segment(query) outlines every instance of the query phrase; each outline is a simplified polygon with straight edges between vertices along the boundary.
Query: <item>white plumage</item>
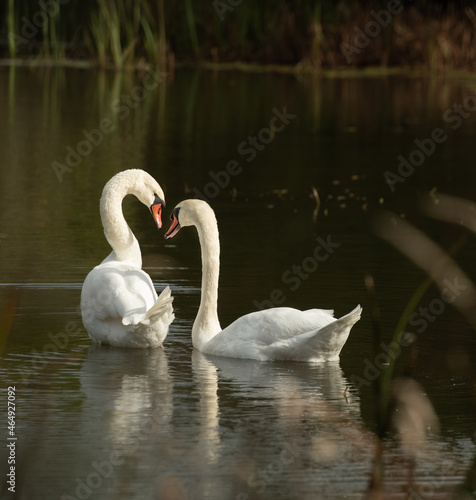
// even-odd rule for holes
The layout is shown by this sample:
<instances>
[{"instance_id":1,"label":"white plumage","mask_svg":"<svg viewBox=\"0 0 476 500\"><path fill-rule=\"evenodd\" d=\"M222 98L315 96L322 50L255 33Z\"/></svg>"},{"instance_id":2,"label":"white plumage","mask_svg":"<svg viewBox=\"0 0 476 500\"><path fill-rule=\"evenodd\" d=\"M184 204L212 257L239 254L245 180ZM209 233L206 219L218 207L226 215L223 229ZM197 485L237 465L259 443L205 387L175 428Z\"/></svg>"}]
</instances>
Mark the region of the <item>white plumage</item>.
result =
<instances>
[{"instance_id":1,"label":"white plumage","mask_svg":"<svg viewBox=\"0 0 476 500\"><path fill-rule=\"evenodd\" d=\"M81 307L83 323L92 341L123 347L157 347L161 346L168 332L169 325L174 318L170 288L167 286L158 297L149 275L141 269L142 261L139 244L125 220L122 211L122 200L128 194L132 194L150 208L158 226L161 226L161 209L165 203L162 189L152 176L141 170L126 170L116 175L106 184L101 198L100 211L105 235L113 250L109 256L89 273L83 285L81 297Z\"/></svg>"},{"instance_id":2,"label":"white plumage","mask_svg":"<svg viewBox=\"0 0 476 500\"><path fill-rule=\"evenodd\" d=\"M192 340L194 347L205 353L230 357L263 360L289 360L315 362L336 360L349 335L351 327L360 319L362 309L360 305L343 317L335 320L332 310L313 309L304 311L283 307L254 312L243 316L222 330L218 319L217 310L219 268L219 240L217 224L213 210L206 202L199 200L186 200L177 205L172 214L173 222L165 238L172 238L181 227L193 225L197 227L202 253L202 286L200 307L192 329Z\"/></svg>"}]
</instances>

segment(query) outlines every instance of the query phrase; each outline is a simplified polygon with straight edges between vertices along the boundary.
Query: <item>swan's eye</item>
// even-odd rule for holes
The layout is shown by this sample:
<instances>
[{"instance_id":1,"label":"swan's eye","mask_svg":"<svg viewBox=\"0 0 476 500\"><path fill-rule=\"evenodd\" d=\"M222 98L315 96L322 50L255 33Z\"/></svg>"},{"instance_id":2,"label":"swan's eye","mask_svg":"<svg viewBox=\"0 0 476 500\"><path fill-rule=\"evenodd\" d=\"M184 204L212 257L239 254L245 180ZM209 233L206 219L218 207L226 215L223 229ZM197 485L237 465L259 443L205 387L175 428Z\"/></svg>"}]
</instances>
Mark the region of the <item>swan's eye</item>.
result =
<instances>
[{"instance_id":1,"label":"swan's eye","mask_svg":"<svg viewBox=\"0 0 476 500\"><path fill-rule=\"evenodd\" d=\"M179 210L180 212L180 207L175 209L174 209L171 215L172 224L171 225L165 236L166 240L171 238L177 234L181 228L178 218Z\"/></svg>"},{"instance_id":2,"label":"swan's eye","mask_svg":"<svg viewBox=\"0 0 476 500\"><path fill-rule=\"evenodd\" d=\"M182 207L176 207L172 212L170 218L170 220L174 220L174 216L176 219L178 224L178 219L181 208Z\"/></svg>"},{"instance_id":3,"label":"swan's eye","mask_svg":"<svg viewBox=\"0 0 476 500\"><path fill-rule=\"evenodd\" d=\"M154 192L154 201L152 205L152 206L154 205L161 204L163 209L164 208L166 207L166 204L164 200Z\"/></svg>"}]
</instances>

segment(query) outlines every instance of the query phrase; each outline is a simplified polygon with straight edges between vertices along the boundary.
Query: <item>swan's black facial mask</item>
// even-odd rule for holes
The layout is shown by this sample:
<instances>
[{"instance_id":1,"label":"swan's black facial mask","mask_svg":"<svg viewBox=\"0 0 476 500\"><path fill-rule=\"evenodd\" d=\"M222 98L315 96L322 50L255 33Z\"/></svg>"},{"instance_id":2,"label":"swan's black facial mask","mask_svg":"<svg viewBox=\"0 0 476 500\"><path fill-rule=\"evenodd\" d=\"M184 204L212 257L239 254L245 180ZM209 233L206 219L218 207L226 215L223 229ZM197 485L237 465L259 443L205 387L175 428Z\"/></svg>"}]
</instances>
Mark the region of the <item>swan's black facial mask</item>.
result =
<instances>
[{"instance_id":1,"label":"swan's black facial mask","mask_svg":"<svg viewBox=\"0 0 476 500\"><path fill-rule=\"evenodd\" d=\"M155 192L154 194L154 203L150 206L150 210L152 214L158 228L160 229L162 226L162 222L161 217L162 209L165 208L165 203Z\"/></svg>"},{"instance_id":2,"label":"swan's black facial mask","mask_svg":"<svg viewBox=\"0 0 476 500\"><path fill-rule=\"evenodd\" d=\"M178 218L180 210L180 206L172 212L171 217L172 223L170 227L165 236L166 240L171 238L177 234L181 228Z\"/></svg>"}]
</instances>

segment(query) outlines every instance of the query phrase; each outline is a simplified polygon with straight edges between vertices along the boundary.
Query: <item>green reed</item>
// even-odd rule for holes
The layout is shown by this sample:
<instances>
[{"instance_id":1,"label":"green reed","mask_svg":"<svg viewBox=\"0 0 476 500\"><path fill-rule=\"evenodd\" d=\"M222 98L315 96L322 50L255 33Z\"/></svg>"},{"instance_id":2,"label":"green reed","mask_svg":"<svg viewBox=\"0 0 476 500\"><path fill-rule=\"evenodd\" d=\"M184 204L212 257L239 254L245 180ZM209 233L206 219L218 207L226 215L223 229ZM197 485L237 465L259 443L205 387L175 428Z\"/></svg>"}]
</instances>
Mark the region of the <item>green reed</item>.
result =
<instances>
[{"instance_id":1,"label":"green reed","mask_svg":"<svg viewBox=\"0 0 476 500\"><path fill-rule=\"evenodd\" d=\"M196 22L194 12L192 5L192 0L185 0L184 5L185 5L185 9L187 22L192 50L195 55L200 55L200 48L198 40Z\"/></svg>"},{"instance_id":2,"label":"green reed","mask_svg":"<svg viewBox=\"0 0 476 500\"><path fill-rule=\"evenodd\" d=\"M186 0L179 2L160 0L86 0L58 5L57 15L46 12L46 2L35 0L6 0L0 33L20 33L25 18L31 22L37 12L43 10L45 19L37 33L17 50L11 36L5 53L12 57L37 56L58 61L65 56L65 47L68 47L68 57L94 61L99 65L120 68L145 63L156 64L165 69L168 61L200 62L209 60L217 62L249 62L306 66L312 68L350 66L341 49L342 42L353 42L356 27L364 29L372 10L384 9L388 3L384 0L365 3L355 0L341 0L335 3L328 0L264 0L260 2L221 3L229 7L220 16L211 0ZM416 0L392 18L388 26L351 60L353 66L417 65L436 70L473 68L476 61L472 48L476 42L476 1L466 1L464 9L449 5L445 11L435 3ZM402 32L411 42L402 41Z\"/></svg>"},{"instance_id":3,"label":"green reed","mask_svg":"<svg viewBox=\"0 0 476 500\"><path fill-rule=\"evenodd\" d=\"M7 33L12 34L16 32L15 12L14 5L14 0L8 0L7 15ZM15 46L15 42L13 37L9 36L8 39L9 54L12 59L15 57L16 50Z\"/></svg>"}]
</instances>

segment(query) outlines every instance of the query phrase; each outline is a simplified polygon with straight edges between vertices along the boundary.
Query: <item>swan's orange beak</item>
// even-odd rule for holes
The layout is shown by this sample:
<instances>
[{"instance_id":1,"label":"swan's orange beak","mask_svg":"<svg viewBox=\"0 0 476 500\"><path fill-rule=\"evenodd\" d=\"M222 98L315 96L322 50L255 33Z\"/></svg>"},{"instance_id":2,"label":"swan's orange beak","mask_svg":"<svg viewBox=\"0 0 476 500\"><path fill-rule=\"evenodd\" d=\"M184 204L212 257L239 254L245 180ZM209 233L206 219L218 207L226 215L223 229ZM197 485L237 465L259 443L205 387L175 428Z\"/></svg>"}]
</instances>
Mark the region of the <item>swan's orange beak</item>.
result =
<instances>
[{"instance_id":1,"label":"swan's orange beak","mask_svg":"<svg viewBox=\"0 0 476 500\"><path fill-rule=\"evenodd\" d=\"M177 215L174 213L172 213L171 218L173 222L172 223L165 236L165 239L169 239L176 235L179 231L181 228Z\"/></svg>"},{"instance_id":2,"label":"swan's orange beak","mask_svg":"<svg viewBox=\"0 0 476 500\"><path fill-rule=\"evenodd\" d=\"M155 194L155 199L153 204L150 207L151 212L158 228L161 229L162 225L161 215L163 207L165 207L165 202L160 198L156 195Z\"/></svg>"}]
</instances>

